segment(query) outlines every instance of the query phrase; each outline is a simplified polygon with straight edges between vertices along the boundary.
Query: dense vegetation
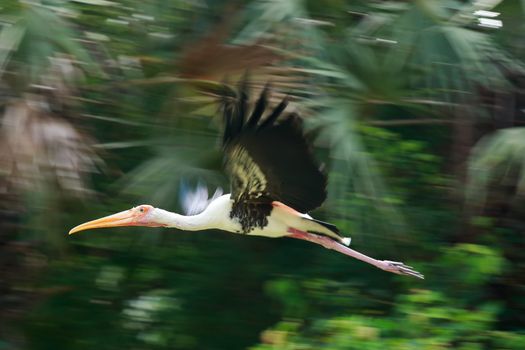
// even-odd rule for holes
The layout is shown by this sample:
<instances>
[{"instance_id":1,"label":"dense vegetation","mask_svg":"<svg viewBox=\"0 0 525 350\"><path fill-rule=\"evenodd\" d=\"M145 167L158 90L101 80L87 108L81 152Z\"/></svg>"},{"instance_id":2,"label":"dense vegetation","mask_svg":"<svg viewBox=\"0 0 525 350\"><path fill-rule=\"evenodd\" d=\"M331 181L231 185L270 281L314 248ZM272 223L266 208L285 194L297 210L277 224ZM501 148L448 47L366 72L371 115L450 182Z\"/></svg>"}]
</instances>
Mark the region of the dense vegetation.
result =
<instances>
[{"instance_id":1,"label":"dense vegetation","mask_svg":"<svg viewBox=\"0 0 525 350\"><path fill-rule=\"evenodd\" d=\"M202 1L3 0L0 7L0 349L463 349L525 349L525 152L525 45L523 40L525 9L524 1L347 1L329 0ZM353 238L355 248L379 258L404 261L426 275L425 280L393 275L320 247L294 240L245 237L216 231L202 232L131 228L93 231L67 237L67 231L78 223L146 202L173 211L180 210L179 196L201 180L212 191L217 187L228 188L218 146L220 119L217 114L217 95L233 93L237 79L248 71L255 91L271 80L276 100L289 93L294 108L303 116L317 156L330 174L329 201L313 215L334 223Z\"/></svg>"}]
</instances>

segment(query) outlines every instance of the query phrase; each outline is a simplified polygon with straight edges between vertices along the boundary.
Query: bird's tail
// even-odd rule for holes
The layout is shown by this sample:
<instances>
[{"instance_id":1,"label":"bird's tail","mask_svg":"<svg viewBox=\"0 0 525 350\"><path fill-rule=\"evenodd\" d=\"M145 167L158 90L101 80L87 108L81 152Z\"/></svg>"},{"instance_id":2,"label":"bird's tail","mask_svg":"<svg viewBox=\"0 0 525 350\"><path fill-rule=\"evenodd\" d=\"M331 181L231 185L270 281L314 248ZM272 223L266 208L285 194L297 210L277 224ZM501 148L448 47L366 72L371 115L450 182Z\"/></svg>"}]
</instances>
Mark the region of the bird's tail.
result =
<instances>
[{"instance_id":1,"label":"bird's tail","mask_svg":"<svg viewBox=\"0 0 525 350\"><path fill-rule=\"evenodd\" d=\"M272 204L276 216L286 223L291 227L314 234L324 236L332 239L335 241L347 246L351 244L351 239L347 237L342 237L338 228L333 224L314 219L310 215L301 213L290 207L278 201L274 201ZM275 215L273 211L271 215Z\"/></svg>"},{"instance_id":2,"label":"bird's tail","mask_svg":"<svg viewBox=\"0 0 525 350\"><path fill-rule=\"evenodd\" d=\"M343 237L340 232L338 228L333 224L311 218L312 217L306 217L302 219L306 221L307 232L321 235L326 236L335 240L347 246L349 246L351 242L351 237Z\"/></svg>"}]
</instances>

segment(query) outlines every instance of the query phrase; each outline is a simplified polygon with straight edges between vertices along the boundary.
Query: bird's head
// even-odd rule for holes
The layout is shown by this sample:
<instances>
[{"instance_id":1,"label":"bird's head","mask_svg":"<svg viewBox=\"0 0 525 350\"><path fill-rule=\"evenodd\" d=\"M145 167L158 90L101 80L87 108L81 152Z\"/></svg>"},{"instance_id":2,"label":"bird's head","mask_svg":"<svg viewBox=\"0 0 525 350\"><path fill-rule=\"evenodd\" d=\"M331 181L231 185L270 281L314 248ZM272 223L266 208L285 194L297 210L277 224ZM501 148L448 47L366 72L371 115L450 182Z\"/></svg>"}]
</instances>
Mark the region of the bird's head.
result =
<instances>
[{"instance_id":1,"label":"bird's head","mask_svg":"<svg viewBox=\"0 0 525 350\"><path fill-rule=\"evenodd\" d=\"M166 226L158 221L158 209L150 205L139 205L139 206L111 215L90 221L79 225L70 230L69 235L80 231L91 229L116 227L129 226L138 226L157 227Z\"/></svg>"}]
</instances>

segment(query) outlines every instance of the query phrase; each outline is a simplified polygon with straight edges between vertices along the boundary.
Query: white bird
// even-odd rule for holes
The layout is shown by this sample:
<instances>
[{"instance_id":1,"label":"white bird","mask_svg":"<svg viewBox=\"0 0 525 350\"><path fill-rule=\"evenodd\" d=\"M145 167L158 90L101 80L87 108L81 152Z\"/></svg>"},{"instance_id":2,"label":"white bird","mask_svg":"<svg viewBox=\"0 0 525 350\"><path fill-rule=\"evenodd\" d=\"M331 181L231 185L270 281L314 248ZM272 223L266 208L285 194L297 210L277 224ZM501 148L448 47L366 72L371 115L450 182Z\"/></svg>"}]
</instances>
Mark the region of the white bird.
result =
<instances>
[{"instance_id":1,"label":"white bird","mask_svg":"<svg viewBox=\"0 0 525 350\"><path fill-rule=\"evenodd\" d=\"M128 226L167 227L190 231L217 229L239 234L272 237L287 237L310 241L373 265L388 272L422 278L422 274L411 267L399 262L375 259L349 248L350 238L342 237L335 225L314 219L306 213L320 206L326 199L326 177L316 164L304 136L300 118L295 114L283 114L287 104L286 99L266 115L268 88L264 89L248 119L248 99L245 80L240 89L238 98L234 100L223 98L222 109L224 120L223 145L225 167L231 178L231 193L214 197L208 204L206 189L182 201L189 214L199 212L198 203L207 203L199 214L185 216L148 205L141 205L125 211L81 224L70 230L69 234L89 229Z\"/></svg>"}]
</instances>

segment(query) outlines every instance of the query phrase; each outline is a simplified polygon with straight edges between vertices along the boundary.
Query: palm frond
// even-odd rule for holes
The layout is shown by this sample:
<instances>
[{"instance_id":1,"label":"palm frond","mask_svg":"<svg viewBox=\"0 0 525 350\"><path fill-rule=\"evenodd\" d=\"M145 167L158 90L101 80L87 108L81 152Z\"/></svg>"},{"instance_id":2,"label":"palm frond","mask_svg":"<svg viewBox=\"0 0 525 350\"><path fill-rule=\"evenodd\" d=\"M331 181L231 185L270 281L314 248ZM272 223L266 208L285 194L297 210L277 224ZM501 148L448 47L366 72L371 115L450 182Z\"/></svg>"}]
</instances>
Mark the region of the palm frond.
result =
<instances>
[{"instance_id":1,"label":"palm frond","mask_svg":"<svg viewBox=\"0 0 525 350\"><path fill-rule=\"evenodd\" d=\"M471 207L482 207L486 202L489 191L494 187L498 188L502 186L513 189L513 193L520 195L525 194L525 128L520 127L518 128L503 129L481 139L473 149L469 162L468 181L466 191L466 196L467 204Z\"/></svg>"},{"instance_id":2,"label":"palm frond","mask_svg":"<svg viewBox=\"0 0 525 350\"><path fill-rule=\"evenodd\" d=\"M50 182L57 182L61 189L81 194L87 193L88 189L86 174L96 172L102 163L99 157L91 150L89 138L77 131L69 122L46 110L46 102L36 95L28 95L25 99L10 103L5 109L0 130L0 141L2 145L0 153L0 168L4 179L14 188L26 190L32 190Z\"/></svg>"},{"instance_id":3,"label":"palm frond","mask_svg":"<svg viewBox=\"0 0 525 350\"><path fill-rule=\"evenodd\" d=\"M2 77L6 64L7 64L12 53L16 51L23 37L24 37L25 29L22 25L18 24L4 24L0 32L0 43L1 47L0 52L0 77Z\"/></svg>"},{"instance_id":4,"label":"palm frond","mask_svg":"<svg viewBox=\"0 0 525 350\"><path fill-rule=\"evenodd\" d=\"M155 148L155 155L135 168L115 185L125 193L146 199L157 205L169 208L177 208L179 204L177 199L181 182L184 179L193 181L198 179L213 187L220 187L224 185L224 180L220 173L222 158L216 147L216 139L207 135L191 133L190 129L177 133L161 147Z\"/></svg>"},{"instance_id":5,"label":"palm frond","mask_svg":"<svg viewBox=\"0 0 525 350\"><path fill-rule=\"evenodd\" d=\"M372 216L374 211L386 218L390 226L389 230L394 233L404 231L405 225L402 215L388 200L390 196L389 191L377 163L366 149L359 131L359 122L354 106L343 100L335 100L325 101L326 105L332 106L332 108L319 113L315 118L308 119L309 128L318 130L317 144L327 147L330 151L331 172L332 176L329 181L329 203L331 211L341 217L349 219L353 222L360 224L362 232L370 234L372 230L367 229L358 213L365 207L367 208L367 215ZM384 232L386 227L382 227L376 232ZM348 197L356 199L349 201ZM346 209L341 211L341 207Z\"/></svg>"}]
</instances>

